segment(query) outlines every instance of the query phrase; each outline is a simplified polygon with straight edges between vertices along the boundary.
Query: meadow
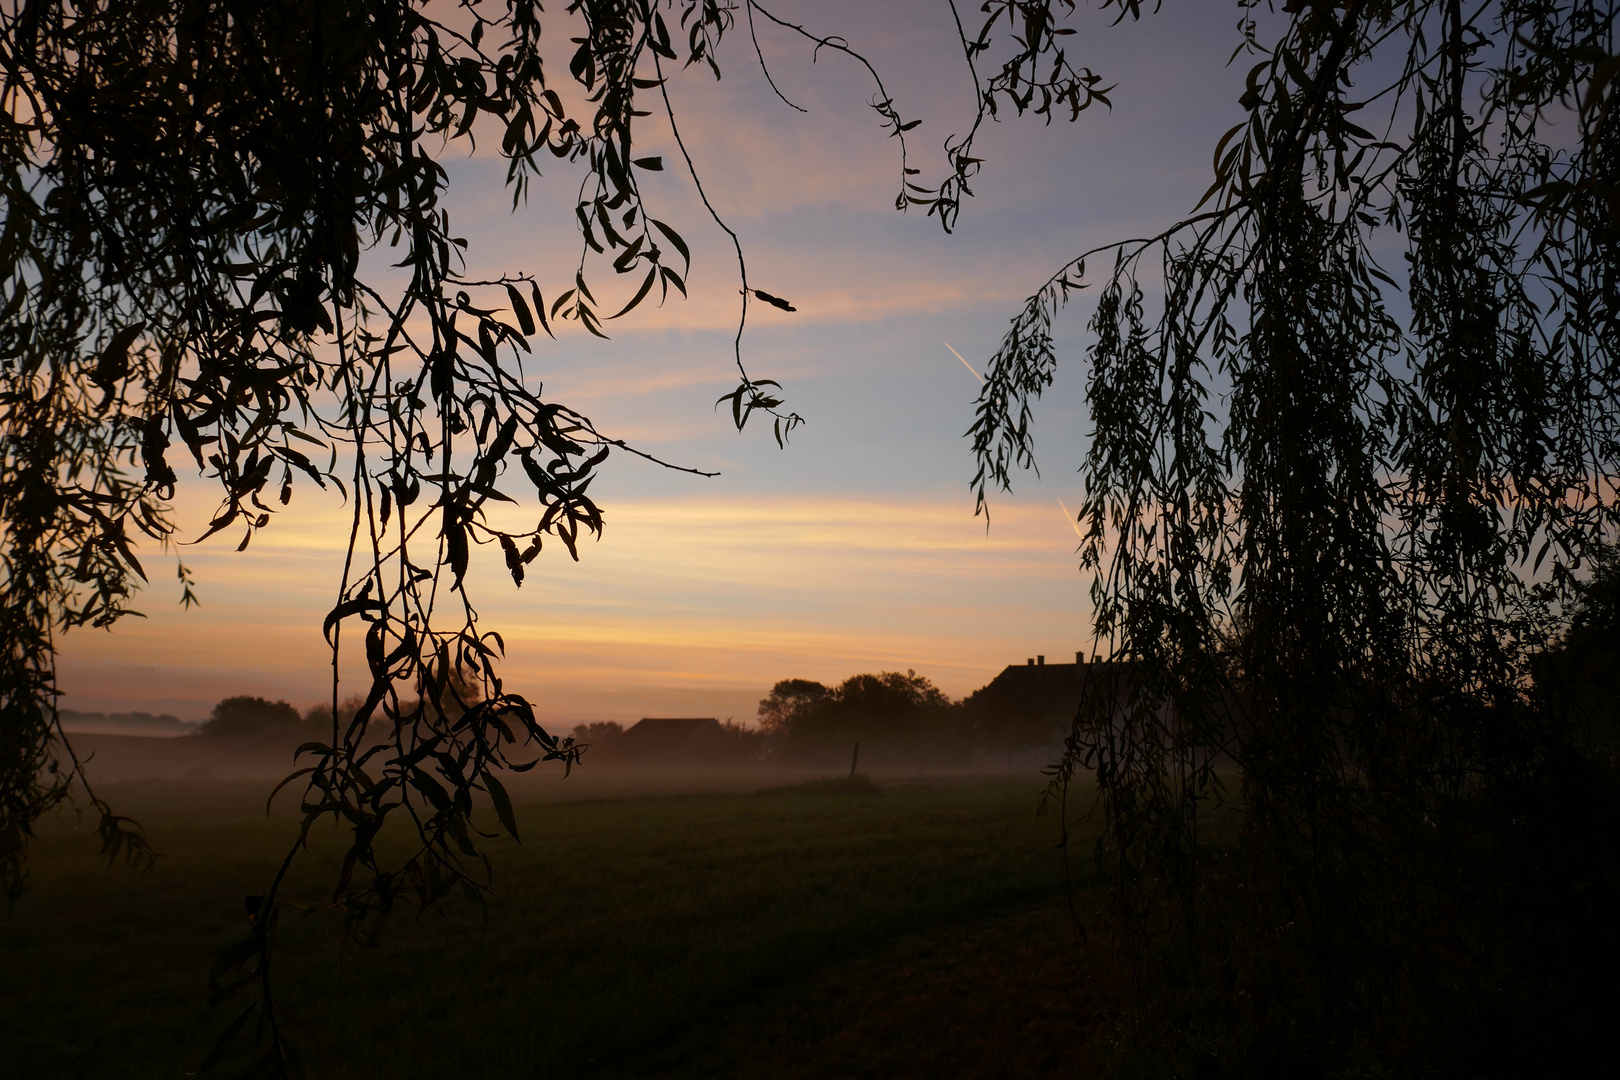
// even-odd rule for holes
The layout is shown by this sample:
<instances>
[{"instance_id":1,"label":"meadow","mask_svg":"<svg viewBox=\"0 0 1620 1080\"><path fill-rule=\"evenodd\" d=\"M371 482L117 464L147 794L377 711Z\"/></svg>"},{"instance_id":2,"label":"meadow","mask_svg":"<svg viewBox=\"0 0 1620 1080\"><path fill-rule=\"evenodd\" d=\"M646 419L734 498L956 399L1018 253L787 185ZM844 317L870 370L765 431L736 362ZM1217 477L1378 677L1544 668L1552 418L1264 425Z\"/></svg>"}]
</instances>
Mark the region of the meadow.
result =
<instances>
[{"instance_id":1,"label":"meadow","mask_svg":"<svg viewBox=\"0 0 1620 1080\"><path fill-rule=\"evenodd\" d=\"M332 914L284 918L279 935L280 999L311 1077L951 1077L1034 1077L1086 1073L1108 981L1100 960L1088 960L1070 916L1055 816L1035 813L1042 781L1034 776L889 781L869 788L773 781L768 777L543 780L516 791L521 844L504 838L488 844L496 878L486 917L459 896L438 913L397 917L376 949L342 943ZM194 1069L232 1011L208 1008L204 981L213 955L239 937L243 895L258 892L295 830L290 799L265 816L262 784L164 782L118 785L107 794L141 819L165 858L149 876L99 864L93 827L60 814L32 851L32 889L0 928L0 1040L17 1077L173 1077ZM294 876L292 894L318 899L331 879L336 836L319 834ZM1070 872L1083 870L1089 845L1082 837Z\"/></svg>"}]
</instances>

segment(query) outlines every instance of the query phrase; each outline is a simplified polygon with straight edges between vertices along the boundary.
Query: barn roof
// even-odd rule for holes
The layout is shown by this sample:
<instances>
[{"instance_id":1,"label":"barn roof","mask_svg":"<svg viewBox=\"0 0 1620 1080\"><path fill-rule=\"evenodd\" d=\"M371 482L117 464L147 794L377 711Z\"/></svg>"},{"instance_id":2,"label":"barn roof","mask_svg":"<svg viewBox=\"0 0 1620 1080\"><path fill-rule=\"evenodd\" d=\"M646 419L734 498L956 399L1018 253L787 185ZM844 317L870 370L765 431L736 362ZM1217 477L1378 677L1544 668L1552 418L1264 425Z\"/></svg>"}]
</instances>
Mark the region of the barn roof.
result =
<instances>
[{"instance_id":1,"label":"barn roof","mask_svg":"<svg viewBox=\"0 0 1620 1080\"><path fill-rule=\"evenodd\" d=\"M700 748L709 742L721 730L717 720L712 718L644 718L627 730L619 741L619 750L624 756L652 759L674 756Z\"/></svg>"}]
</instances>

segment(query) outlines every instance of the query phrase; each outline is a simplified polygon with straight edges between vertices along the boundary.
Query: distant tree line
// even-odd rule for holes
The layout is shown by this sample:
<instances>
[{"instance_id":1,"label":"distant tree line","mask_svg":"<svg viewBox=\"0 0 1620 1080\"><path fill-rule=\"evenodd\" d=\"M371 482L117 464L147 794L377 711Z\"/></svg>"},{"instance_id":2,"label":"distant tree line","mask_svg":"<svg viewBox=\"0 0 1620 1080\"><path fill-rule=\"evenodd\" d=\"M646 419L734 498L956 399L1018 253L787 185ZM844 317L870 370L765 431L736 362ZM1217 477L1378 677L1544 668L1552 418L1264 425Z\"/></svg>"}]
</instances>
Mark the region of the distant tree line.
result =
<instances>
[{"instance_id":1,"label":"distant tree line","mask_svg":"<svg viewBox=\"0 0 1620 1080\"><path fill-rule=\"evenodd\" d=\"M799 678L779 681L759 703L755 727L727 719L719 724L739 761L769 760L807 766L831 767L849 762L855 743L861 743L861 761L868 765L966 766L974 752L993 754L1058 748L1076 709L1073 701L1063 711L993 683L960 700L952 700L926 677L910 671L857 674L834 686ZM322 739L330 735L333 720L331 705L323 703L301 710L287 701L237 694L219 701L196 732L202 738ZM601 761L615 757L627 728L616 720L580 723L572 729L573 741ZM338 705L338 725L345 728L364 703L357 696Z\"/></svg>"},{"instance_id":2,"label":"distant tree line","mask_svg":"<svg viewBox=\"0 0 1620 1080\"><path fill-rule=\"evenodd\" d=\"M156 731L178 734L195 729L195 725L181 720L177 716L168 713L156 714L140 711L106 713L97 711L89 712L63 708L58 712L65 730L76 731L94 727L150 733Z\"/></svg>"}]
</instances>

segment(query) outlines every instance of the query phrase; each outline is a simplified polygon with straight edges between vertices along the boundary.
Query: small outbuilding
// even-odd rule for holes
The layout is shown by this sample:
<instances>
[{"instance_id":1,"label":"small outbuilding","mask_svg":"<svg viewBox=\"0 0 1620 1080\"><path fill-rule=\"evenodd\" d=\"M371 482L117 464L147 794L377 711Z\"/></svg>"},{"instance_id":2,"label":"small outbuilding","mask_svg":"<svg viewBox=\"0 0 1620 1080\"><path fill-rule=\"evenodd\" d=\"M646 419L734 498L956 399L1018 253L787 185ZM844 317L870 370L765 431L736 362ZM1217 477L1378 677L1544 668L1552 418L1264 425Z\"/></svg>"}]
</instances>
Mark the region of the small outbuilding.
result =
<instances>
[{"instance_id":1,"label":"small outbuilding","mask_svg":"<svg viewBox=\"0 0 1620 1080\"><path fill-rule=\"evenodd\" d=\"M725 760L735 754L734 741L718 721L712 718L644 718L628 729L617 741L614 756L628 763L651 765L690 765L707 764Z\"/></svg>"}]
</instances>

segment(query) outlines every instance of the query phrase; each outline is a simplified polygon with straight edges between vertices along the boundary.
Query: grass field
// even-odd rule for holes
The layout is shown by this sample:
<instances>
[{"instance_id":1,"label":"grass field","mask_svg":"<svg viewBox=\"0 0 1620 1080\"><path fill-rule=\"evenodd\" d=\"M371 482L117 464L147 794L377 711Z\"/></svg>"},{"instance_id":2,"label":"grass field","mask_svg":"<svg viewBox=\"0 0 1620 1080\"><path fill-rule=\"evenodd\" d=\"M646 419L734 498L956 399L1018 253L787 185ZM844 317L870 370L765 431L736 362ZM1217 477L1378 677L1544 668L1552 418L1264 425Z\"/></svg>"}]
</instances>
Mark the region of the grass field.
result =
<instances>
[{"instance_id":1,"label":"grass field","mask_svg":"<svg viewBox=\"0 0 1620 1080\"><path fill-rule=\"evenodd\" d=\"M524 843L492 842L496 893L485 924L464 900L421 919L397 918L380 949L338 945L326 916L282 922L280 995L313 1077L755 1077L1046 1076L1085 1073L1101 979L1077 953L1064 898L1055 819L1035 815L1039 778L1014 779L887 782L873 795L793 785L759 792L765 781L727 781L734 790L636 795L633 783L567 802L558 783L533 788L518 817ZM207 1008L204 982L213 954L240 936L241 897L259 891L295 826L285 813L264 817L258 787L127 785L109 794L141 816L165 858L149 877L97 863L93 830L55 821L32 852L33 890L0 925L0 1035L10 1075L21 1077L174 1077L194 1068L230 1013ZM317 898L331 873L336 837L323 836L302 863L291 892Z\"/></svg>"}]
</instances>

